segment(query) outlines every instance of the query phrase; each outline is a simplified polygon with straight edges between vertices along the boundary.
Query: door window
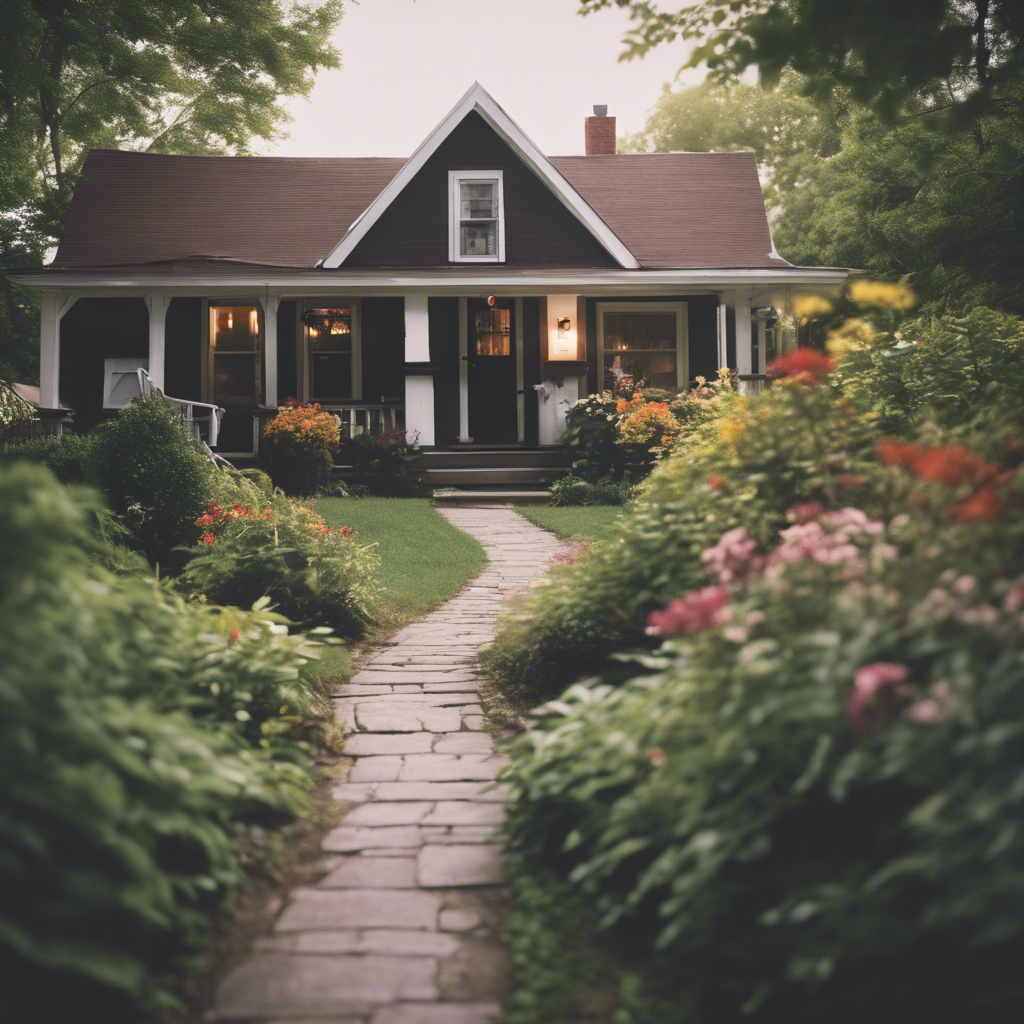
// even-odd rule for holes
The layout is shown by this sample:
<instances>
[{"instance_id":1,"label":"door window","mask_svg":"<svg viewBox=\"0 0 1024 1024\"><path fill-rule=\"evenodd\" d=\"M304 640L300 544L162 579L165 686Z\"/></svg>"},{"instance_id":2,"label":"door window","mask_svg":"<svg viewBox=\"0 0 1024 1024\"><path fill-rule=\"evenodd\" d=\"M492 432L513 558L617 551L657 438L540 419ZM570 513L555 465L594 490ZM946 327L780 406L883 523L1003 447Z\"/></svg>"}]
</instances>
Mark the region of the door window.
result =
<instances>
[{"instance_id":1,"label":"door window","mask_svg":"<svg viewBox=\"0 0 1024 1024\"><path fill-rule=\"evenodd\" d=\"M308 333L310 380L309 392L311 400L320 402L350 399L352 395L352 307L309 308L304 315Z\"/></svg>"},{"instance_id":2,"label":"door window","mask_svg":"<svg viewBox=\"0 0 1024 1024\"><path fill-rule=\"evenodd\" d=\"M476 342L475 349L477 356L511 356L511 310L506 308L490 308L477 312L475 324Z\"/></svg>"},{"instance_id":3,"label":"door window","mask_svg":"<svg viewBox=\"0 0 1024 1024\"><path fill-rule=\"evenodd\" d=\"M254 306L210 306L212 362L212 400L216 403L223 401L256 401L259 388L259 319L258 308Z\"/></svg>"}]
</instances>

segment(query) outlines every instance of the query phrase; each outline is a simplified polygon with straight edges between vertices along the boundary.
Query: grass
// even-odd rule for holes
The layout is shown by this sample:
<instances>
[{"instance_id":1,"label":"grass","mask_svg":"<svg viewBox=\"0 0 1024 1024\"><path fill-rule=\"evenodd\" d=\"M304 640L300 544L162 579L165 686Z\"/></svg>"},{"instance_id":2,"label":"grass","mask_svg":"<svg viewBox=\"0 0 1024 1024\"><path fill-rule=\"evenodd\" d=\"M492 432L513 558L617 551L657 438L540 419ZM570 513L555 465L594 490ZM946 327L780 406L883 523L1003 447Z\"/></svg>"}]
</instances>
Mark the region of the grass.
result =
<instances>
[{"instance_id":1,"label":"grass","mask_svg":"<svg viewBox=\"0 0 1024 1024\"><path fill-rule=\"evenodd\" d=\"M317 500L317 509L330 526L349 526L358 531L361 542L377 544L385 595L377 614L380 629L392 629L423 614L453 596L466 580L477 574L487 561L484 550L477 541L454 527L436 511L426 498L325 498Z\"/></svg>"},{"instance_id":2,"label":"grass","mask_svg":"<svg viewBox=\"0 0 1024 1024\"><path fill-rule=\"evenodd\" d=\"M525 506L517 509L520 514L532 522L564 539L573 539L590 542L603 539L612 532L614 522L623 511L623 506L581 506L575 507Z\"/></svg>"}]
</instances>

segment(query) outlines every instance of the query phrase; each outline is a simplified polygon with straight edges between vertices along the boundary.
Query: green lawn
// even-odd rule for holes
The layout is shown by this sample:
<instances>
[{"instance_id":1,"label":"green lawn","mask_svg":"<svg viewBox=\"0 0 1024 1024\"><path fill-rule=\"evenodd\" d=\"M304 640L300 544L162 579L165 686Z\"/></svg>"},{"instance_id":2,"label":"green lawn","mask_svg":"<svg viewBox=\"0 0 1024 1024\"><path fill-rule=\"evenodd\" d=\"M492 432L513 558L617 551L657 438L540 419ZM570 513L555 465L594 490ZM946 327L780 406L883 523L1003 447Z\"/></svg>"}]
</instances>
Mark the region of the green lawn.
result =
<instances>
[{"instance_id":1,"label":"green lawn","mask_svg":"<svg viewBox=\"0 0 1024 1024\"><path fill-rule=\"evenodd\" d=\"M381 628L393 628L424 613L454 595L463 583L481 570L486 560L483 548L476 540L456 529L431 506L429 499L411 498L324 498L317 501L317 509L331 527L346 525L358 531L361 542L377 544L385 593L384 602L377 615Z\"/></svg>"},{"instance_id":2,"label":"green lawn","mask_svg":"<svg viewBox=\"0 0 1024 1024\"><path fill-rule=\"evenodd\" d=\"M603 539L611 533L613 523L623 510L622 506L602 506L556 507L539 505L518 507L517 511L532 522L562 538L592 541Z\"/></svg>"}]
</instances>

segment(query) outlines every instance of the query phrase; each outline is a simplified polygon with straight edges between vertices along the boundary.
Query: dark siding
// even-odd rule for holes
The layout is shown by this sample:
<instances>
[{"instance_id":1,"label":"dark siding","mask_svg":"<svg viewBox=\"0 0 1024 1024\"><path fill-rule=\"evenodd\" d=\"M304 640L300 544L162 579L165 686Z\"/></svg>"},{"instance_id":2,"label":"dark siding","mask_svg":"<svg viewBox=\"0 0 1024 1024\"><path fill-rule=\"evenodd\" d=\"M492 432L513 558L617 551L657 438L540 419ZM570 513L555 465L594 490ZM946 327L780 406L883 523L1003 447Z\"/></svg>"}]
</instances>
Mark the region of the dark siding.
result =
<instances>
[{"instance_id":1,"label":"dark siding","mask_svg":"<svg viewBox=\"0 0 1024 1024\"><path fill-rule=\"evenodd\" d=\"M202 357L202 316L203 300L199 298L173 298L168 306L165 332L165 392L170 396L196 401L202 401L201 367Z\"/></svg>"},{"instance_id":2,"label":"dark siding","mask_svg":"<svg viewBox=\"0 0 1024 1024\"><path fill-rule=\"evenodd\" d=\"M361 302L361 316L363 399L368 402L404 401L404 304L402 298L364 298Z\"/></svg>"},{"instance_id":3,"label":"dark siding","mask_svg":"<svg viewBox=\"0 0 1024 1024\"><path fill-rule=\"evenodd\" d=\"M689 371L691 379L699 374L713 380L717 374L717 300L714 296L681 296L624 297L586 298L588 373L588 393L596 393L598 389L598 369L596 360L597 342L597 323L596 306L598 302L687 302L687 318L689 349Z\"/></svg>"},{"instance_id":4,"label":"dark siding","mask_svg":"<svg viewBox=\"0 0 1024 1024\"><path fill-rule=\"evenodd\" d=\"M428 299L430 360L439 367L434 379L435 421L435 444L440 445L452 444L458 441L459 421L459 378L458 299L453 297L434 297Z\"/></svg>"},{"instance_id":5,"label":"dark siding","mask_svg":"<svg viewBox=\"0 0 1024 1024\"><path fill-rule=\"evenodd\" d=\"M619 265L500 138L475 111L456 128L401 193L346 260L344 267L418 267L463 266L448 262L448 170L503 170L507 267L615 267Z\"/></svg>"},{"instance_id":6,"label":"dark siding","mask_svg":"<svg viewBox=\"0 0 1024 1024\"><path fill-rule=\"evenodd\" d=\"M533 386L541 382L540 365L540 310L541 304L539 298L523 298L523 331L524 407L524 444L535 445L539 443L538 396Z\"/></svg>"},{"instance_id":7,"label":"dark siding","mask_svg":"<svg viewBox=\"0 0 1024 1024\"><path fill-rule=\"evenodd\" d=\"M278 402L290 397L297 397L299 392L297 376L296 325L296 302L292 300L283 300L279 305L277 320L278 352Z\"/></svg>"},{"instance_id":8,"label":"dark siding","mask_svg":"<svg viewBox=\"0 0 1024 1024\"><path fill-rule=\"evenodd\" d=\"M62 319L60 349L60 401L75 411L75 427L83 428L93 425L103 417L103 363L105 358L130 357L146 358L148 354L148 311L143 298L84 298L77 301Z\"/></svg>"}]
</instances>

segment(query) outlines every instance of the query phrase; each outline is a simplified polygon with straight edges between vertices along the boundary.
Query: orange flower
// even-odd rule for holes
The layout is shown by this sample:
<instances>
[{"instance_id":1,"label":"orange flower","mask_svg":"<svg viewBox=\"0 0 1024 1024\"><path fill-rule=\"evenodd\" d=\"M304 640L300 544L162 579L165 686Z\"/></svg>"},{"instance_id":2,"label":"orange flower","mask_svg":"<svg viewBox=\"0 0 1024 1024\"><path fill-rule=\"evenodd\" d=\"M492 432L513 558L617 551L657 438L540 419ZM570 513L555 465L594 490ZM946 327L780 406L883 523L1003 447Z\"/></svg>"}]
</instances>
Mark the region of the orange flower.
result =
<instances>
[{"instance_id":1,"label":"orange flower","mask_svg":"<svg viewBox=\"0 0 1024 1024\"><path fill-rule=\"evenodd\" d=\"M1005 509L1005 504L998 492L994 482L989 482L979 488L966 498L953 505L950 510L951 517L958 522L965 524L969 523L992 522L1000 519Z\"/></svg>"}]
</instances>

